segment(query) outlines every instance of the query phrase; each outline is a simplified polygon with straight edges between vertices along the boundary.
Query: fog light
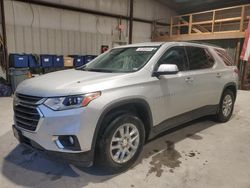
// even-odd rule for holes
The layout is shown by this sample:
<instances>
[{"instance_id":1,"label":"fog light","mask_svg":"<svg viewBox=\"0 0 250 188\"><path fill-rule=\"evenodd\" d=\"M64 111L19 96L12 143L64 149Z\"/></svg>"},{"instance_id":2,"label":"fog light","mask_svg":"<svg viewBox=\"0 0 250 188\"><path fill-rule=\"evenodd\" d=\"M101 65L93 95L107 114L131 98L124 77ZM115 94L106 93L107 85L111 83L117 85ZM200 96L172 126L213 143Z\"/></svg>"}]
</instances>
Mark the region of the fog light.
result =
<instances>
[{"instance_id":1,"label":"fog light","mask_svg":"<svg viewBox=\"0 0 250 188\"><path fill-rule=\"evenodd\" d=\"M69 142L72 144L70 145L74 145L74 140L72 136L69 136Z\"/></svg>"},{"instance_id":2,"label":"fog light","mask_svg":"<svg viewBox=\"0 0 250 188\"><path fill-rule=\"evenodd\" d=\"M58 148L63 149L78 151L80 151L81 150L80 145L76 136L72 135L61 135L56 137L58 138L54 140L56 141L55 142L58 147Z\"/></svg>"}]
</instances>

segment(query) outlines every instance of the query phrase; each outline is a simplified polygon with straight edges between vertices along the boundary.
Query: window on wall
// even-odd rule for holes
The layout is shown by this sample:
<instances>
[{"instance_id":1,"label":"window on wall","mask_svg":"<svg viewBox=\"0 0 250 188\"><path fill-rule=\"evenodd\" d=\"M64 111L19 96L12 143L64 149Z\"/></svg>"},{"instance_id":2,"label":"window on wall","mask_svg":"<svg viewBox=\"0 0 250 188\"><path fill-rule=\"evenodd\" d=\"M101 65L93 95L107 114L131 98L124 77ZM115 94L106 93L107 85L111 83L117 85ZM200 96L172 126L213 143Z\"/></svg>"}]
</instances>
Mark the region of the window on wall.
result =
<instances>
[{"instance_id":1,"label":"window on wall","mask_svg":"<svg viewBox=\"0 0 250 188\"><path fill-rule=\"evenodd\" d=\"M197 47L186 47L188 55L189 61L189 69L192 70L196 70L210 68L214 65L214 60L212 56L208 50L203 48Z\"/></svg>"},{"instance_id":2,"label":"window on wall","mask_svg":"<svg viewBox=\"0 0 250 188\"><path fill-rule=\"evenodd\" d=\"M160 59L158 63L158 66L162 64L173 64L177 65L177 66L180 72L181 71L186 70L187 64L187 60L186 53L184 47L182 47L176 46L178 47L173 47L167 50Z\"/></svg>"}]
</instances>

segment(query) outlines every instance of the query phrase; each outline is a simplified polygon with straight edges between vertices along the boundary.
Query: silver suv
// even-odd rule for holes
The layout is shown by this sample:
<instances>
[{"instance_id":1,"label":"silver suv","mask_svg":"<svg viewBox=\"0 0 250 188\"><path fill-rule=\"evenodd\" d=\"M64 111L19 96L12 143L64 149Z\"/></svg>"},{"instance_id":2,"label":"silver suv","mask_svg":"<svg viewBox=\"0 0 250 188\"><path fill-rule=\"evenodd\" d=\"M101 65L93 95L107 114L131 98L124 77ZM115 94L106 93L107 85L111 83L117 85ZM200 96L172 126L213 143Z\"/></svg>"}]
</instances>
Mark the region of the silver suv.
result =
<instances>
[{"instance_id":1,"label":"silver suv","mask_svg":"<svg viewBox=\"0 0 250 188\"><path fill-rule=\"evenodd\" d=\"M68 70L51 73L24 81L17 88L14 99L14 118L13 133L21 142L28 144L34 148L42 150L49 154L74 164L89 166L96 162L110 169L119 171L128 168L136 161L146 141L167 130L183 123L205 116L212 115L218 122L225 122L229 120L232 114L237 92L238 70L223 48L193 43L175 42L166 43L149 43L137 44L114 48L101 55L86 65L75 70Z\"/></svg>"}]
</instances>

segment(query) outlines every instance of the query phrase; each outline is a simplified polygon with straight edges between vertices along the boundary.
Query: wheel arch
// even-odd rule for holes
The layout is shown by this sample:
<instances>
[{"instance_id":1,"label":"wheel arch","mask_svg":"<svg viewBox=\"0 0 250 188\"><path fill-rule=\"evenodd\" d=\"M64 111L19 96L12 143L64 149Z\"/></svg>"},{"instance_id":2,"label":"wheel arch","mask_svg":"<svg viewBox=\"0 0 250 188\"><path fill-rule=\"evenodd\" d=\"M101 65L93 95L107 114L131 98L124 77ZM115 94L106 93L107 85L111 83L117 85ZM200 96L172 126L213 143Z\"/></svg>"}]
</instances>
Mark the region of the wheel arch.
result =
<instances>
[{"instance_id":1,"label":"wheel arch","mask_svg":"<svg viewBox=\"0 0 250 188\"><path fill-rule=\"evenodd\" d=\"M227 89L231 90L234 94L235 99L236 99L237 93L237 84L234 82L230 82L226 84L223 89L221 96L222 97L224 91Z\"/></svg>"},{"instance_id":2,"label":"wheel arch","mask_svg":"<svg viewBox=\"0 0 250 188\"><path fill-rule=\"evenodd\" d=\"M147 140L152 129L153 125L152 115L150 107L147 101L143 99L137 98L135 99L129 99L116 102L109 105L104 109L99 117L95 130L94 135L92 141L92 146L91 148L94 152L96 149L96 147L98 139L101 135L105 129L106 127L103 123L103 122L107 116L108 117L114 111L114 115L113 119L109 119L108 121L112 121L114 118L123 113L128 112L136 113L142 121L144 125L146 135L145 136L146 140Z\"/></svg>"}]
</instances>

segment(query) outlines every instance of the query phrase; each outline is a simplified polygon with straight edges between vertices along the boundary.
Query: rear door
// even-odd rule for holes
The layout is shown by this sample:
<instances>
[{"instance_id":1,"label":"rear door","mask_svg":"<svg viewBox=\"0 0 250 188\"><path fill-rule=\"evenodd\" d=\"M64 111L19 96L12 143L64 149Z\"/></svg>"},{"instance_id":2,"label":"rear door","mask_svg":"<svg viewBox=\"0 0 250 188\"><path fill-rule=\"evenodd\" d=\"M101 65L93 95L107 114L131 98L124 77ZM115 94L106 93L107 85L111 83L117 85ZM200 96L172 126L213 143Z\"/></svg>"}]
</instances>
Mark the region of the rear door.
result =
<instances>
[{"instance_id":1,"label":"rear door","mask_svg":"<svg viewBox=\"0 0 250 188\"><path fill-rule=\"evenodd\" d=\"M192 95L189 99L190 101L190 105L194 109L196 109L210 105L214 105L218 104L218 97L221 93L220 83L218 79L219 74L215 71L216 65L215 60L211 54L211 53L208 48L202 47L190 46L186 46L186 50L188 55L189 63L189 67L186 76L190 77L190 88L192 91Z\"/></svg>"}]
</instances>

